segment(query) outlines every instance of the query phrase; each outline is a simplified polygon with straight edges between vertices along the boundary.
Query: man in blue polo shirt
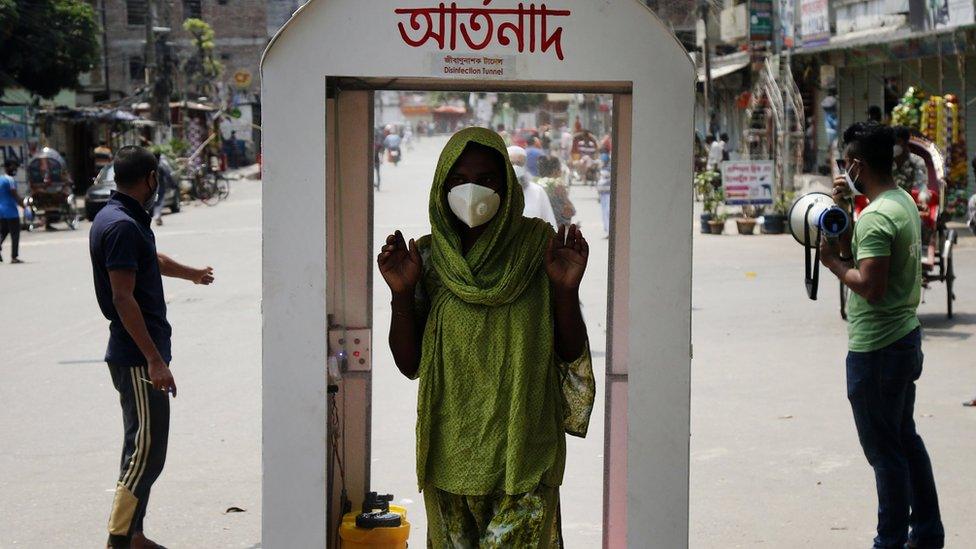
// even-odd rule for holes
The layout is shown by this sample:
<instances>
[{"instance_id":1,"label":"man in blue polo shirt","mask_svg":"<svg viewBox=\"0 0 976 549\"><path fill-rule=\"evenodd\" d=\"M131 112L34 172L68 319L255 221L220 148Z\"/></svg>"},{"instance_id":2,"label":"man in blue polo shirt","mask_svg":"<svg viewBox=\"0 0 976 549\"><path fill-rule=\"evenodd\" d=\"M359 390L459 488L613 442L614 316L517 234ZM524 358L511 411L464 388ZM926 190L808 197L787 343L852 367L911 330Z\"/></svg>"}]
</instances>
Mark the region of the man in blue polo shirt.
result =
<instances>
[{"instance_id":1,"label":"man in blue polo shirt","mask_svg":"<svg viewBox=\"0 0 976 549\"><path fill-rule=\"evenodd\" d=\"M166 318L166 306L161 276L179 278L206 285L214 281L212 267L197 269L183 265L156 251L149 212L155 201L158 183L156 158L149 150L139 147L124 147L118 151L114 161L117 190L96 217L90 231L90 249L96 298L103 314L110 322L110 335L105 358L123 410L124 440L120 475L110 516L108 547L154 548L159 546L144 536L143 523L150 489L162 470L165 460L169 427L169 393L176 397L176 384L169 368L171 328Z\"/></svg>"},{"instance_id":2,"label":"man in blue polo shirt","mask_svg":"<svg viewBox=\"0 0 976 549\"><path fill-rule=\"evenodd\" d=\"M5 175L0 175L0 251L2 251L2 245L9 233L11 237L12 250L11 263L23 263L19 258L19 245L20 219L17 205L22 202L17 192L17 184L15 178L19 165L16 160L9 159L4 162ZM2 254L0 254L0 261L2 261Z\"/></svg>"}]
</instances>

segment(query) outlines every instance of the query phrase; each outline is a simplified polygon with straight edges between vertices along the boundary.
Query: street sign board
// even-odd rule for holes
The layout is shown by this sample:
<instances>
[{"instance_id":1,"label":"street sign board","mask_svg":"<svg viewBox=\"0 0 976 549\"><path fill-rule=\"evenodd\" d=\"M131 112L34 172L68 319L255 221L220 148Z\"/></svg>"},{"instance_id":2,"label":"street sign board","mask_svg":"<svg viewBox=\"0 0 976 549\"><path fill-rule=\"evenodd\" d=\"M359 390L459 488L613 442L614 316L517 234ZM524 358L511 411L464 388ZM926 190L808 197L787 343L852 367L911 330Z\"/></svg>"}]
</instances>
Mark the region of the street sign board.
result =
<instances>
[{"instance_id":1,"label":"street sign board","mask_svg":"<svg viewBox=\"0 0 976 549\"><path fill-rule=\"evenodd\" d=\"M26 107L22 106L2 106L0 109L0 143L8 143L13 141L20 142L26 141L27 137L26 112Z\"/></svg>"},{"instance_id":2,"label":"street sign board","mask_svg":"<svg viewBox=\"0 0 976 549\"><path fill-rule=\"evenodd\" d=\"M725 204L730 205L772 205L773 199L774 161L765 161L747 160L745 161L726 161L721 164L722 182L725 195Z\"/></svg>"},{"instance_id":3,"label":"street sign board","mask_svg":"<svg viewBox=\"0 0 976 549\"><path fill-rule=\"evenodd\" d=\"M773 33L773 4L772 0L752 0L750 3L750 20L749 24L750 34L750 40L755 41L768 41L772 39Z\"/></svg>"},{"instance_id":4,"label":"street sign board","mask_svg":"<svg viewBox=\"0 0 976 549\"><path fill-rule=\"evenodd\" d=\"M830 39L830 35L829 4L828 0L802 0L800 9L801 11L801 37L803 45L807 47L821 45L827 43Z\"/></svg>"}]
</instances>

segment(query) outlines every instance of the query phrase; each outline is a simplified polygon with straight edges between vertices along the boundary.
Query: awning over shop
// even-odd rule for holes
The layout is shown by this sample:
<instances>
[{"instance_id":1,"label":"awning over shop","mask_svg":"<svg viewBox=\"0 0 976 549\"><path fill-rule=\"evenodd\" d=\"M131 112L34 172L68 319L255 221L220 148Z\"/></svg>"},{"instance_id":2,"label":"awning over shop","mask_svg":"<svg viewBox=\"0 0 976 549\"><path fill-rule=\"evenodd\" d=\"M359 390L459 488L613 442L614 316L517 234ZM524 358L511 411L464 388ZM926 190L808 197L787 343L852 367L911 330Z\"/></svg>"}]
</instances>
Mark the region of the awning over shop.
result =
<instances>
[{"instance_id":1,"label":"awning over shop","mask_svg":"<svg viewBox=\"0 0 976 549\"><path fill-rule=\"evenodd\" d=\"M124 122L135 123L145 121L131 112L118 109L110 109L95 107L89 107L73 108L59 107L54 109L46 109L39 112L40 116L56 118L63 120L91 120L105 122Z\"/></svg>"},{"instance_id":2,"label":"awning over shop","mask_svg":"<svg viewBox=\"0 0 976 549\"><path fill-rule=\"evenodd\" d=\"M434 113L442 114L461 115L466 114L466 109L462 106L443 105L438 107L433 110Z\"/></svg>"},{"instance_id":3,"label":"awning over shop","mask_svg":"<svg viewBox=\"0 0 976 549\"><path fill-rule=\"evenodd\" d=\"M712 58L711 74L711 80L715 80L734 73L750 64L750 60L747 52L739 52L725 56ZM705 82L705 70L703 64L699 64L698 71L698 82Z\"/></svg>"},{"instance_id":4,"label":"awning over shop","mask_svg":"<svg viewBox=\"0 0 976 549\"><path fill-rule=\"evenodd\" d=\"M900 44L910 40L929 38L942 34L949 34L954 29L939 29L916 32L909 27L903 26L898 28L883 27L850 33L840 36L833 36L828 43L810 47L797 48L793 50L794 55L809 55L844 49L863 48L888 44Z\"/></svg>"}]
</instances>

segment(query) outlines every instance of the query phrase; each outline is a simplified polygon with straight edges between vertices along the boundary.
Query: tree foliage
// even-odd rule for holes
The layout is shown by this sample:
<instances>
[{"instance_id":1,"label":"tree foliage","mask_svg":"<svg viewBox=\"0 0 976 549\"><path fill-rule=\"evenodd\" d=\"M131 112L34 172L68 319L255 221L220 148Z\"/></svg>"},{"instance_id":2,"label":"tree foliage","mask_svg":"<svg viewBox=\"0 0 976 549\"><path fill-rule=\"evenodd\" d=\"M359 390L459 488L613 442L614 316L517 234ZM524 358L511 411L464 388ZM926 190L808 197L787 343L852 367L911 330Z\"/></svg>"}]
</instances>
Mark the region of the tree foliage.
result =
<instances>
[{"instance_id":1,"label":"tree foliage","mask_svg":"<svg viewBox=\"0 0 976 549\"><path fill-rule=\"evenodd\" d=\"M498 93L498 101L499 105L507 103L518 112L531 112L544 102L545 98L545 94L531 93Z\"/></svg>"},{"instance_id":2,"label":"tree foliage","mask_svg":"<svg viewBox=\"0 0 976 549\"><path fill-rule=\"evenodd\" d=\"M214 95L215 88L214 84L221 75L224 67L214 56L215 44L214 40L215 34L211 26L201 19L190 18L184 22L183 27L191 36L196 50L185 62L184 69L187 79L188 86L191 91L199 95L209 97Z\"/></svg>"},{"instance_id":3,"label":"tree foliage","mask_svg":"<svg viewBox=\"0 0 976 549\"><path fill-rule=\"evenodd\" d=\"M92 6L82 0L0 0L0 90L13 87L21 87L34 94L48 98L52 97L64 88L77 88L79 75L92 69L98 58L98 28Z\"/></svg>"}]
</instances>

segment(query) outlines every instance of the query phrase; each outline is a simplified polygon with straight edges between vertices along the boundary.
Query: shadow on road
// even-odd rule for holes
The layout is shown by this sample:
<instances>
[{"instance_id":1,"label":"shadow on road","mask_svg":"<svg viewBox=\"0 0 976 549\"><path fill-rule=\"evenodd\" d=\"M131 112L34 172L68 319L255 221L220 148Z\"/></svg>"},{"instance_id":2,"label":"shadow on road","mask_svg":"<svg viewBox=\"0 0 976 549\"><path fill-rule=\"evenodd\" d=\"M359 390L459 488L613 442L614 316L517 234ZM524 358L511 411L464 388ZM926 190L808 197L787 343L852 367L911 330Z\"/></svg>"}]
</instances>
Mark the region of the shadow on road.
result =
<instances>
[{"instance_id":1,"label":"shadow on road","mask_svg":"<svg viewBox=\"0 0 976 549\"><path fill-rule=\"evenodd\" d=\"M917 315L923 326L923 333L925 338L943 338L963 340L969 339L972 334L958 331L952 328L976 324L976 314L970 313L956 313L952 319L947 318L944 313L925 313Z\"/></svg>"}]
</instances>

